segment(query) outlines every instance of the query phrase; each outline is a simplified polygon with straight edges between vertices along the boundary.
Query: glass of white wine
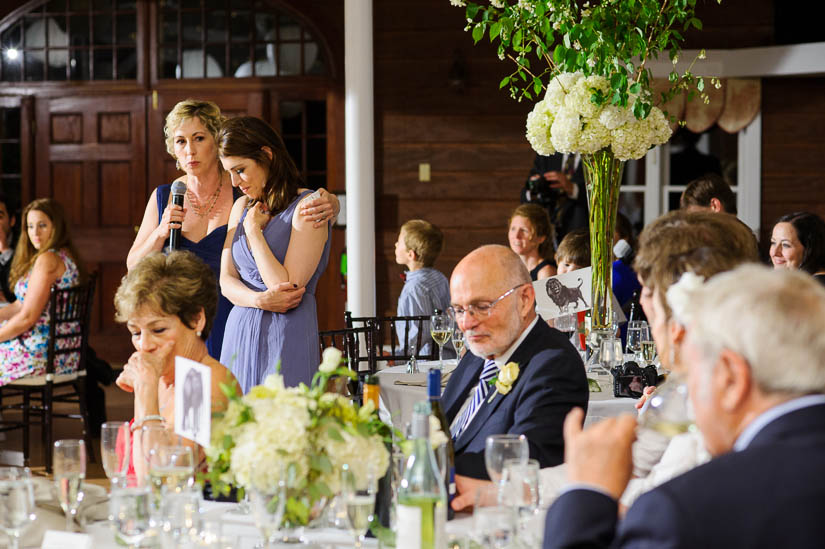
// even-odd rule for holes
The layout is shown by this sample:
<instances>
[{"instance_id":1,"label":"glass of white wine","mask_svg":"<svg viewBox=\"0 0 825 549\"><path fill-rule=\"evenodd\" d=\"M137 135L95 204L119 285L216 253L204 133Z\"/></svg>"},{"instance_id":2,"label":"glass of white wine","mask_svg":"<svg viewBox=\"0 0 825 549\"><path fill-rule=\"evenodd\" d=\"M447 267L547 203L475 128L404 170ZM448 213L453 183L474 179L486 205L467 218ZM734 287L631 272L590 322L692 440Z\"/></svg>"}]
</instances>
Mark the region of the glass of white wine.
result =
<instances>
[{"instance_id":1,"label":"glass of white wine","mask_svg":"<svg viewBox=\"0 0 825 549\"><path fill-rule=\"evenodd\" d=\"M116 543L130 547L140 547L142 543L151 529L150 502L150 491L148 486L141 486L136 476L118 475L112 478L112 487L109 504L110 520L114 530Z\"/></svg>"},{"instance_id":2,"label":"glass of white wine","mask_svg":"<svg viewBox=\"0 0 825 549\"><path fill-rule=\"evenodd\" d=\"M80 504L84 496L82 486L86 471L86 448L83 440L66 439L54 442L53 457L54 483L57 490L58 499L66 517L66 531L73 532L73 524Z\"/></svg>"},{"instance_id":3,"label":"glass of white wine","mask_svg":"<svg viewBox=\"0 0 825 549\"><path fill-rule=\"evenodd\" d=\"M688 393L688 389L685 381L677 376L670 375L667 381L656 389L648 398L643 407L638 422L639 427L653 430L669 438L695 429Z\"/></svg>"},{"instance_id":4,"label":"glass of white wine","mask_svg":"<svg viewBox=\"0 0 825 549\"><path fill-rule=\"evenodd\" d=\"M373 474L368 473L366 479L358 479L350 469L348 465L344 465L341 477L342 496L346 507L349 530L355 541L355 547L362 547L366 533L374 517L375 503L377 488L375 479Z\"/></svg>"},{"instance_id":5,"label":"glass of white wine","mask_svg":"<svg viewBox=\"0 0 825 549\"><path fill-rule=\"evenodd\" d=\"M641 345L641 349L642 357L646 365L647 364L652 364L656 358L657 352L655 342L652 340L642 340Z\"/></svg>"},{"instance_id":6,"label":"glass of white wine","mask_svg":"<svg viewBox=\"0 0 825 549\"><path fill-rule=\"evenodd\" d=\"M460 360L464 351L465 345L465 341L464 334L457 325L455 326L452 335L452 343L456 352L457 356L457 360L461 361Z\"/></svg>"},{"instance_id":7,"label":"glass of white wine","mask_svg":"<svg viewBox=\"0 0 825 549\"><path fill-rule=\"evenodd\" d=\"M160 446L150 451L149 470L149 478L155 500L159 503L163 495L169 492L179 493L190 488L194 483L194 460L192 448L185 446Z\"/></svg>"},{"instance_id":8,"label":"glass of white wine","mask_svg":"<svg viewBox=\"0 0 825 549\"><path fill-rule=\"evenodd\" d=\"M0 529L8 535L10 549L18 549L21 532L36 519L34 493L29 468L7 467L0 467Z\"/></svg>"},{"instance_id":9,"label":"glass of white wine","mask_svg":"<svg viewBox=\"0 0 825 549\"><path fill-rule=\"evenodd\" d=\"M129 466L131 449L130 446L130 427L128 422L119 422L107 422L102 424L101 429L101 450L102 464L106 474L109 479L126 474Z\"/></svg>"},{"instance_id":10,"label":"glass of white wine","mask_svg":"<svg viewBox=\"0 0 825 549\"><path fill-rule=\"evenodd\" d=\"M440 367L443 371L443 346L450 340L452 333L452 320L449 315L439 313L437 314L433 314L430 318L430 323L431 335L433 339L439 347L439 355Z\"/></svg>"},{"instance_id":11,"label":"glass of white wine","mask_svg":"<svg viewBox=\"0 0 825 549\"><path fill-rule=\"evenodd\" d=\"M626 353L638 357L642 350L640 342L651 339L648 325L646 321L632 321L628 323L626 346Z\"/></svg>"}]
</instances>

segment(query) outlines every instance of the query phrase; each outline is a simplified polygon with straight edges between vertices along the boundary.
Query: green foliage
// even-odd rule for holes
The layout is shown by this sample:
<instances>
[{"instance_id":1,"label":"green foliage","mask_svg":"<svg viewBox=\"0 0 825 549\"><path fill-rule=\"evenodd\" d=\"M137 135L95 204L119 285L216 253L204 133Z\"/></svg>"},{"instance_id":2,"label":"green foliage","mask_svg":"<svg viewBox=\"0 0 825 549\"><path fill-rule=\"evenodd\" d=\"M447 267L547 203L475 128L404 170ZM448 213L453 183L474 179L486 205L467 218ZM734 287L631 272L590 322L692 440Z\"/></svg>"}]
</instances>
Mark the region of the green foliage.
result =
<instances>
[{"instance_id":1,"label":"green foliage","mask_svg":"<svg viewBox=\"0 0 825 549\"><path fill-rule=\"evenodd\" d=\"M610 94L594 96L594 102L601 106L608 102L625 108L633 97L633 112L639 119L646 116L655 100L667 100L680 91L695 86L705 101L704 82L688 70L681 75L674 70L668 77L672 87L659 97L654 97L651 87L653 76L647 64L650 59L657 59L662 52L668 52L668 58L675 63L679 56L684 32L691 28L702 29L702 23L695 15L696 0L599 0L585 1L561 0L504 0L480 3L466 2L466 30L471 31L474 42L478 44L486 35L491 43L498 43L497 52L500 59L510 59L516 66L512 73L501 80L499 87L508 89L512 97L517 100L538 98L552 78L562 72L582 72L585 76L600 75L608 79L611 86Z\"/></svg>"}]
</instances>

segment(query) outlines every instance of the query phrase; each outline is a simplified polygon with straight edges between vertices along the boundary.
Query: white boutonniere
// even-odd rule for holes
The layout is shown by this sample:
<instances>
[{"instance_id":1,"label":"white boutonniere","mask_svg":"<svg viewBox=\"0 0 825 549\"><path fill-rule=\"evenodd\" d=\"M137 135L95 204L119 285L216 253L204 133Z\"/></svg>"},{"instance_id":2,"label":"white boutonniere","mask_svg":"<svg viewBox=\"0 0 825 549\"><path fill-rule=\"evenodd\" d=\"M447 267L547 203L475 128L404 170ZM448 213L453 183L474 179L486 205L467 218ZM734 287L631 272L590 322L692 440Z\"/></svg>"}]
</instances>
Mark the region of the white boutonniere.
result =
<instances>
[{"instance_id":1,"label":"white boutonniere","mask_svg":"<svg viewBox=\"0 0 825 549\"><path fill-rule=\"evenodd\" d=\"M488 403L492 401L497 394L507 395L510 392L520 372L518 364L514 362L510 362L501 367L497 375L488 381L490 385L495 387L496 391L492 394L488 400Z\"/></svg>"}]
</instances>

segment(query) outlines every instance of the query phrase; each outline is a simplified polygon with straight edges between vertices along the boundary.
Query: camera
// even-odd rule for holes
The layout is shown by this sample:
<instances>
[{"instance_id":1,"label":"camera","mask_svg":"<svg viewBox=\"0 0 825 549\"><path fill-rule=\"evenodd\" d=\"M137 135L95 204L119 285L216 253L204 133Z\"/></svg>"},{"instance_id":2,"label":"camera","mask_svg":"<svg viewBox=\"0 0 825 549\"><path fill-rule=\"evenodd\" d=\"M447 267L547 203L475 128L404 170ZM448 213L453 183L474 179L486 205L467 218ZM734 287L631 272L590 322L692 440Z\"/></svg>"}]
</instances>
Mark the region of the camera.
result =
<instances>
[{"instance_id":1,"label":"camera","mask_svg":"<svg viewBox=\"0 0 825 549\"><path fill-rule=\"evenodd\" d=\"M524 194L524 200L529 203L537 204L550 209L554 208L561 191L551 187L549 182L539 175L537 178L528 180Z\"/></svg>"},{"instance_id":2,"label":"camera","mask_svg":"<svg viewBox=\"0 0 825 549\"><path fill-rule=\"evenodd\" d=\"M631 361L610 369L613 376L613 387L614 397L619 397L640 398L643 394L644 387L657 385L658 379L657 369L653 366L649 365L643 368L633 361Z\"/></svg>"}]
</instances>

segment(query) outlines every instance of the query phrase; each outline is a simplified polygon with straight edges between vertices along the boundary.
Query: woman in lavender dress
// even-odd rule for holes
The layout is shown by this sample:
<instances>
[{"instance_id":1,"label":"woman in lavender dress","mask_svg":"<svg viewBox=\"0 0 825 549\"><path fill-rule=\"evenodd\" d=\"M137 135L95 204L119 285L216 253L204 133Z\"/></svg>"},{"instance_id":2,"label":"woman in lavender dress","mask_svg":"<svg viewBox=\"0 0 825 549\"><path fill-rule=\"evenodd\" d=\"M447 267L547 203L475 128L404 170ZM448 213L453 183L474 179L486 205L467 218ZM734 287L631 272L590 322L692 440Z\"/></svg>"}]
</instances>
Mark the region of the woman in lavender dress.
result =
<instances>
[{"instance_id":1,"label":"woman in lavender dress","mask_svg":"<svg viewBox=\"0 0 825 549\"><path fill-rule=\"evenodd\" d=\"M223 168L230 174L232 184L246 195L237 200L231 212L222 256L220 282L223 293L234 305L227 322L220 362L229 366L245 393L280 366L286 386L295 386L302 382L309 384L320 362L315 291L319 277L327 265L329 252L328 223L314 228L312 221L298 215L298 206L312 191L299 188L300 176L280 137L266 122L252 117L238 117L226 122L217 139ZM306 290L299 305L285 313L275 313L257 308L243 299L248 289L264 291L287 281Z\"/></svg>"}]
</instances>

